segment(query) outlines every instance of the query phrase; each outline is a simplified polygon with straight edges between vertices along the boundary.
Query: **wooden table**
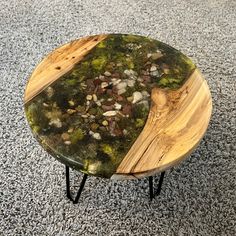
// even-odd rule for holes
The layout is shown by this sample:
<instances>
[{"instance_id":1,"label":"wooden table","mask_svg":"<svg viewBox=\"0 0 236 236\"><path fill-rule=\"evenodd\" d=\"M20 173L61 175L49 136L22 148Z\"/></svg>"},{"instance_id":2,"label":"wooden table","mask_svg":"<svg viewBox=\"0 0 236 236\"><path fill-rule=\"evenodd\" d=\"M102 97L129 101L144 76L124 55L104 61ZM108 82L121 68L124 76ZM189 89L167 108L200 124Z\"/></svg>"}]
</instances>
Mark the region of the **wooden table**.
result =
<instances>
[{"instance_id":1,"label":"wooden table","mask_svg":"<svg viewBox=\"0 0 236 236\"><path fill-rule=\"evenodd\" d=\"M61 46L46 56L33 72L26 87L24 100L26 116L35 137L44 148L54 157L66 165L67 187L67 195L72 200L69 190L69 167L85 173L77 198L72 201L77 202L87 176L91 175L114 179L131 179L154 175L176 165L186 157L196 148L206 131L210 119L212 108L212 100L207 83L198 69L189 58L177 50L159 41L142 36L115 34L104 34L82 38ZM152 182L152 177L149 177L151 198L153 197Z\"/></svg>"}]
</instances>

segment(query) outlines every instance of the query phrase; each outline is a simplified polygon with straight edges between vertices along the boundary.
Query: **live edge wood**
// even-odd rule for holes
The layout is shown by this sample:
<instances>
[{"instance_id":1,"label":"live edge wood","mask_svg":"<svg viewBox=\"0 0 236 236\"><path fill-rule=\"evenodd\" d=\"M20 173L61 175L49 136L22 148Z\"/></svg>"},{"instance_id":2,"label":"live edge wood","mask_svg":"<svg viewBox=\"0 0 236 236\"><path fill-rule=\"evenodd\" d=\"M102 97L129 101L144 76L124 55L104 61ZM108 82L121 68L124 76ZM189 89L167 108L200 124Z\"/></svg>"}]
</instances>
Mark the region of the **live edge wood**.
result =
<instances>
[{"instance_id":1,"label":"live edge wood","mask_svg":"<svg viewBox=\"0 0 236 236\"><path fill-rule=\"evenodd\" d=\"M180 89L176 90L167 90L158 88L154 88L151 95L152 105L147 122L143 130L119 166L116 172L112 177L114 179L124 179L139 178L157 173L165 170L176 165L193 151L201 140L207 128L212 110L212 99L206 82L199 70L196 68L190 77Z\"/></svg>"},{"instance_id":2,"label":"live edge wood","mask_svg":"<svg viewBox=\"0 0 236 236\"><path fill-rule=\"evenodd\" d=\"M94 36L91 36L80 39L81 40L76 40L62 46L55 50L44 59L37 67L34 71L29 80L26 88L24 100L26 103L59 78L66 73L72 69L75 64L82 60L83 57L94 47L100 42L106 38L106 35L98 35Z\"/></svg>"}]
</instances>

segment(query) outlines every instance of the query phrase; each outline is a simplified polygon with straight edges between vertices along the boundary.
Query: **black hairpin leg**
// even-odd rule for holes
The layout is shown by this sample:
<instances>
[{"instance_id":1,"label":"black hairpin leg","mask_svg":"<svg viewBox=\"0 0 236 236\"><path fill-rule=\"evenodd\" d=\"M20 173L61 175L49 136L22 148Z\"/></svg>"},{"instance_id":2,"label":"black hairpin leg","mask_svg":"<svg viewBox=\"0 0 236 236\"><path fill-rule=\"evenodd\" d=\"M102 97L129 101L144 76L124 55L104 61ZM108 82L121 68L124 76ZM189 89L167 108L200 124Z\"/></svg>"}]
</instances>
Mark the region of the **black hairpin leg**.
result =
<instances>
[{"instance_id":1,"label":"black hairpin leg","mask_svg":"<svg viewBox=\"0 0 236 236\"><path fill-rule=\"evenodd\" d=\"M154 197L153 190L153 176L150 176L149 179L149 185L150 195L150 199L151 201Z\"/></svg>"},{"instance_id":2,"label":"black hairpin leg","mask_svg":"<svg viewBox=\"0 0 236 236\"><path fill-rule=\"evenodd\" d=\"M153 176L149 176L149 184L150 196L150 200L151 200L155 197L153 191ZM159 195L160 194L163 181L165 173L166 172L162 172L160 178L158 186L156 193L156 195Z\"/></svg>"},{"instance_id":3,"label":"black hairpin leg","mask_svg":"<svg viewBox=\"0 0 236 236\"><path fill-rule=\"evenodd\" d=\"M66 190L68 199L72 201L74 204L78 203L79 199L83 189L88 175L86 174L84 174L82 181L77 194L75 198L75 200L73 200L73 199L70 192L70 181L69 172L69 168L70 167L66 166Z\"/></svg>"},{"instance_id":4,"label":"black hairpin leg","mask_svg":"<svg viewBox=\"0 0 236 236\"><path fill-rule=\"evenodd\" d=\"M161 191L162 184L164 179L165 172L162 172L160 177L158 186L157 190L156 195L159 195Z\"/></svg>"}]
</instances>

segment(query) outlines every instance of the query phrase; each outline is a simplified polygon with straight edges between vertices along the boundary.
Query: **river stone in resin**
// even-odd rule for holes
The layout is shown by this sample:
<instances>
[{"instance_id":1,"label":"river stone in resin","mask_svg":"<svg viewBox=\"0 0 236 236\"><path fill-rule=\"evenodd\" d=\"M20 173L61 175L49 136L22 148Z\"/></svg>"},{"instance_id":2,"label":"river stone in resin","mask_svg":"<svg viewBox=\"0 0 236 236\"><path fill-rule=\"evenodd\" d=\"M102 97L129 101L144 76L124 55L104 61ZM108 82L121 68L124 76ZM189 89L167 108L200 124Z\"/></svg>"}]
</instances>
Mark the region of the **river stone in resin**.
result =
<instances>
[{"instance_id":1,"label":"river stone in resin","mask_svg":"<svg viewBox=\"0 0 236 236\"><path fill-rule=\"evenodd\" d=\"M156 40L140 36L116 34L118 35L109 35L94 47L67 73L63 74L52 83L46 86L35 96L26 102L25 106L26 116L36 138L50 153L60 161L76 169L89 174L108 178L115 173L117 168L141 132L146 122L151 104L150 94L154 87L164 88L168 90L174 90L180 88L196 67L186 56L169 46Z\"/></svg>"}]
</instances>

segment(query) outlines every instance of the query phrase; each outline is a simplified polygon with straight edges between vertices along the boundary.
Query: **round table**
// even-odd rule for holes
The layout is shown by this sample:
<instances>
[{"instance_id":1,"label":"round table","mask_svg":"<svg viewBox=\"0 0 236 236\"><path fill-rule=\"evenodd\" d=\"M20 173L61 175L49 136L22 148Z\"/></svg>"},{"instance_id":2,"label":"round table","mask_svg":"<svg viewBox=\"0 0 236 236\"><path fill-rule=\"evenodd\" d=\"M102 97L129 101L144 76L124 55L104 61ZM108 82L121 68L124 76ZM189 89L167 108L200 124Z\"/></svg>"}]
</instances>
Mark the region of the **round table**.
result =
<instances>
[{"instance_id":1,"label":"round table","mask_svg":"<svg viewBox=\"0 0 236 236\"><path fill-rule=\"evenodd\" d=\"M66 165L67 187L67 195L72 200L69 191L69 167L85 173L79 192L78 199L88 174L113 179L131 179L154 175L176 165L191 153L197 146L205 133L210 119L212 108L212 100L207 83L193 62L186 56L177 50L159 41L138 35L116 34L104 34L86 37L73 41L58 48L45 57L32 74L26 87L24 99L26 116L31 129L35 137L48 152L58 160ZM153 198L152 180L150 176L150 194Z\"/></svg>"}]
</instances>

